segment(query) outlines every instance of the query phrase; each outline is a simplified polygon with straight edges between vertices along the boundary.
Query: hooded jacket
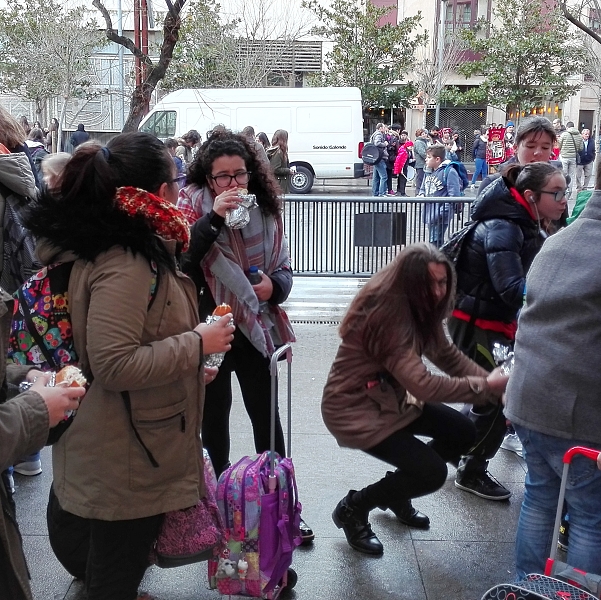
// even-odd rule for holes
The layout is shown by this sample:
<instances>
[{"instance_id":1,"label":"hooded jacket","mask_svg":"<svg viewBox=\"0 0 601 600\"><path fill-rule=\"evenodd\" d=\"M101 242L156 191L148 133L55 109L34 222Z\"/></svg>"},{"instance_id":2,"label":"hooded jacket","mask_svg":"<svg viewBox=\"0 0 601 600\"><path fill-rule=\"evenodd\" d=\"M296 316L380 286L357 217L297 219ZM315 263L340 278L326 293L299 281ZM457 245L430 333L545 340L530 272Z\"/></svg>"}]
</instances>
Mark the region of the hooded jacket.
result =
<instances>
[{"instance_id":1,"label":"hooded jacket","mask_svg":"<svg viewBox=\"0 0 601 600\"><path fill-rule=\"evenodd\" d=\"M53 447L54 490L62 508L81 517L108 521L141 518L193 506L204 492L200 431L204 398L202 339L192 330L199 324L194 283L175 268L176 241L166 241L154 234L142 219L129 217L115 208L99 219L86 218L87 209L71 215L48 201L29 218L34 231L45 229L48 238L39 242L38 251L44 264L76 258L69 281L68 294L74 341L81 369L94 377L72 424ZM158 263L160 275L154 295L151 259ZM136 436L132 421L140 437L159 465L154 466ZM128 391L131 399L131 421L122 395L121 391Z\"/></svg>"},{"instance_id":2,"label":"hooded jacket","mask_svg":"<svg viewBox=\"0 0 601 600\"><path fill-rule=\"evenodd\" d=\"M79 124L76 131L71 135L70 141L74 149L81 144L88 141L90 137L89 133L85 131L83 124Z\"/></svg>"},{"instance_id":3,"label":"hooded jacket","mask_svg":"<svg viewBox=\"0 0 601 600\"><path fill-rule=\"evenodd\" d=\"M31 200L37 197L38 192L29 159L24 152L10 154L0 154L0 280L3 286L9 293L13 293L22 282L30 276L37 266L31 263L33 259L33 238L29 235L28 246L22 246L22 256L11 256L5 253L5 241L4 237L7 227L10 228L11 223L4 221L15 211L19 212L26 207ZM14 234L22 236L23 232L21 225L17 223ZM24 253L28 249L32 250L26 257ZM7 201L10 205L7 211Z\"/></svg>"},{"instance_id":4,"label":"hooded jacket","mask_svg":"<svg viewBox=\"0 0 601 600\"><path fill-rule=\"evenodd\" d=\"M472 215L472 221L478 221L478 225L468 233L456 265L457 277L457 293L456 310L472 315L475 309L476 298L479 297L478 318L509 323L515 320L523 301L526 274L544 241L544 235L540 231L537 220L526 204L526 200L519 201L512 195L504 178L499 176L480 194L478 203Z\"/></svg>"},{"instance_id":5,"label":"hooded jacket","mask_svg":"<svg viewBox=\"0 0 601 600\"><path fill-rule=\"evenodd\" d=\"M559 140L560 158L568 160L569 159L575 160L578 153L583 149L584 145L582 137L579 131L574 127L569 127L560 135Z\"/></svg>"}]
</instances>

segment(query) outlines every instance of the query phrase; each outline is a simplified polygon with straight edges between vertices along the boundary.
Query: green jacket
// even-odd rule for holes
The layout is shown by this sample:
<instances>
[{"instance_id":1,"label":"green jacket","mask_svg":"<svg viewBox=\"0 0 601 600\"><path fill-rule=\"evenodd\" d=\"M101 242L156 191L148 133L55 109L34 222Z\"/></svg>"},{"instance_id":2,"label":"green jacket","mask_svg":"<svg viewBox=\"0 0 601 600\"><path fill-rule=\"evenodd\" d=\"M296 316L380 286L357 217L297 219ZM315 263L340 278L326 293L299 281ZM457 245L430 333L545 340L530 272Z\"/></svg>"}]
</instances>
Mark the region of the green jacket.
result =
<instances>
[{"instance_id":1,"label":"green jacket","mask_svg":"<svg viewBox=\"0 0 601 600\"><path fill-rule=\"evenodd\" d=\"M272 147L267 150L267 155L269 159L271 167L277 179L283 194L289 194L289 185L290 169L286 160L285 162L281 149L278 147Z\"/></svg>"}]
</instances>

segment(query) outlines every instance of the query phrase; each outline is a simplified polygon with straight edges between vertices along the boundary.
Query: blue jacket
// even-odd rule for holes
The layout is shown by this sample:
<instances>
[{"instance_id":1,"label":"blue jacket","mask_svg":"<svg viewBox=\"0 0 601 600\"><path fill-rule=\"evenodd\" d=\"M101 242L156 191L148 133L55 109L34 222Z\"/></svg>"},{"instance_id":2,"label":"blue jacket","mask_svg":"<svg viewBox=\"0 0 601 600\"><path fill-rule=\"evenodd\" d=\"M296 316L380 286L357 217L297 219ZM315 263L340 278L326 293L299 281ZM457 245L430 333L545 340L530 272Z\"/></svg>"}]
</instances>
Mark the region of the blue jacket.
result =
<instances>
[{"instance_id":1,"label":"blue jacket","mask_svg":"<svg viewBox=\"0 0 601 600\"><path fill-rule=\"evenodd\" d=\"M579 152L581 160L581 165L587 165L593 162L595 159L596 152L595 151L595 143L594 136L591 135L587 141L583 140L584 145L583 149Z\"/></svg>"},{"instance_id":2,"label":"blue jacket","mask_svg":"<svg viewBox=\"0 0 601 600\"><path fill-rule=\"evenodd\" d=\"M460 180L457 172L454 168L450 168L446 176L446 184L445 181L445 170L451 161L446 160L441 163L438 169L433 172L425 174L419 193L419 195L430 197L437 197L460 196L461 192ZM451 203L434 203L427 202L424 207L423 222L427 224L431 224L436 222L441 214L448 214L451 210Z\"/></svg>"}]
</instances>

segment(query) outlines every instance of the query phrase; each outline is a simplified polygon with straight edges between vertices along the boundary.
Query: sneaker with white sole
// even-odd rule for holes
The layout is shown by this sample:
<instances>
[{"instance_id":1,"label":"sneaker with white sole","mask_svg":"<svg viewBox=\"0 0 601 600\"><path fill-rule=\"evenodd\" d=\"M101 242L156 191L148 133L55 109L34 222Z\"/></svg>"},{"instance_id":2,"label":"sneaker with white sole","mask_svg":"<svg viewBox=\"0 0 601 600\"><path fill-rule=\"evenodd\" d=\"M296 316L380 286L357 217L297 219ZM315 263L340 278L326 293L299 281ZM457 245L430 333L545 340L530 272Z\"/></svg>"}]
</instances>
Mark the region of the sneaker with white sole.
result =
<instances>
[{"instance_id":1,"label":"sneaker with white sole","mask_svg":"<svg viewBox=\"0 0 601 600\"><path fill-rule=\"evenodd\" d=\"M521 441L516 433L507 433L500 447L508 451L513 452L518 456L523 457L523 449Z\"/></svg>"},{"instance_id":2,"label":"sneaker with white sole","mask_svg":"<svg viewBox=\"0 0 601 600\"><path fill-rule=\"evenodd\" d=\"M508 500L512 493L486 471L483 473L472 474L472 476L458 475L455 481L455 486L460 489L485 499L496 501Z\"/></svg>"},{"instance_id":3,"label":"sneaker with white sole","mask_svg":"<svg viewBox=\"0 0 601 600\"><path fill-rule=\"evenodd\" d=\"M22 462L14 465L14 472L21 475L30 476L34 476L42 473L41 460L38 460Z\"/></svg>"}]
</instances>

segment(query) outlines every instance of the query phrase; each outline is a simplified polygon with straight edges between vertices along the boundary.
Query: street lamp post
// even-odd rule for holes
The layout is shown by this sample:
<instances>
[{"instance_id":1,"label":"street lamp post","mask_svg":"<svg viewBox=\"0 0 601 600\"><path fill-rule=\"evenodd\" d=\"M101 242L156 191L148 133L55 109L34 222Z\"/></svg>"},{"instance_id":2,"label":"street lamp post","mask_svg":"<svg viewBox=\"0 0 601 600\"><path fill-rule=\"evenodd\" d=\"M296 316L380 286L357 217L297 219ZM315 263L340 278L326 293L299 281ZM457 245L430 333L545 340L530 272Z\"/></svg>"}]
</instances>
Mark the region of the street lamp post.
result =
<instances>
[{"instance_id":1,"label":"street lamp post","mask_svg":"<svg viewBox=\"0 0 601 600\"><path fill-rule=\"evenodd\" d=\"M440 0L440 16L438 36L438 46L437 69L437 91L435 117L435 125L440 127L440 96L442 89L442 68L444 60L445 27L446 17L446 4L447 0Z\"/></svg>"}]
</instances>

